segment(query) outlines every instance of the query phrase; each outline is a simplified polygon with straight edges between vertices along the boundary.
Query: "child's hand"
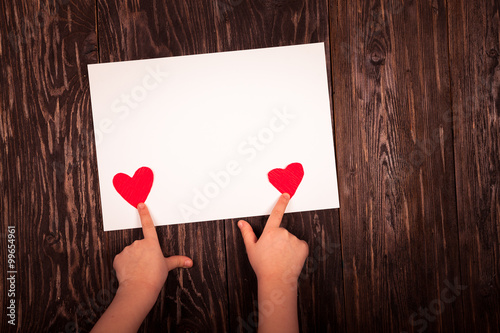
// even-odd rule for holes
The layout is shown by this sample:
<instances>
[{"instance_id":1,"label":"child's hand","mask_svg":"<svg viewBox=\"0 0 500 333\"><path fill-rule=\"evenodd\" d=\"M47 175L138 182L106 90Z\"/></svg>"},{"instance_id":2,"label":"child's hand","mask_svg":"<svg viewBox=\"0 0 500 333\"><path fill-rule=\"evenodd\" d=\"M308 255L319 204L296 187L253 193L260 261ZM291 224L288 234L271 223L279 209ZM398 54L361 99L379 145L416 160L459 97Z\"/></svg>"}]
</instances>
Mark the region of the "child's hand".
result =
<instances>
[{"instance_id":1,"label":"child's hand","mask_svg":"<svg viewBox=\"0 0 500 333\"><path fill-rule=\"evenodd\" d=\"M185 256L173 256L165 258L161 250L155 227L145 203L140 203L137 208L140 216L144 236L143 240L137 240L132 244L124 248L122 252L115 256L113 264L119 282L119 286L113 301L94 327L91 332L96 333L118 332L125 333L137 332L142 322L155 303L159 293L164 285L169 271L175 268L186 267L191 267L193 263L191 259Z\"/></svg>"},{"instance_id":2,"label":"child's hand","mask_svg":"<svg viewBox=\"0 0 500 333\"><path fill-rule=\"evenodd\" d=\"M141 203L137 208L140 216L144 237L144 239L135 241L121 252L114 259L113 266L116 272L120 288L129 287L145 290L156 298L163 286L166 280L169 271L173 269L182 267L186 268L192 266L192 260L185 256L173 256L166 258L164 257L160 246L155 227L149 212L145 204Z\"/></svg>"},{"instance_id":3,"label":"child's hand","mask_svg":"<svg viewBox=\"0 0 500 333\"><path fill-rule=\"evenodd\" d=\"M289 283L296 284L296 283L308 254L308 244L304 241L299 239L280 226L286 207L290 199L289 195L285 193L280 197L273 210L268 220L261 236L258 240L252 228L248 222L241 220L238 222L243 238L250 262L259 282L265 281L280 284Z\"/></svg>"}]
</instances>

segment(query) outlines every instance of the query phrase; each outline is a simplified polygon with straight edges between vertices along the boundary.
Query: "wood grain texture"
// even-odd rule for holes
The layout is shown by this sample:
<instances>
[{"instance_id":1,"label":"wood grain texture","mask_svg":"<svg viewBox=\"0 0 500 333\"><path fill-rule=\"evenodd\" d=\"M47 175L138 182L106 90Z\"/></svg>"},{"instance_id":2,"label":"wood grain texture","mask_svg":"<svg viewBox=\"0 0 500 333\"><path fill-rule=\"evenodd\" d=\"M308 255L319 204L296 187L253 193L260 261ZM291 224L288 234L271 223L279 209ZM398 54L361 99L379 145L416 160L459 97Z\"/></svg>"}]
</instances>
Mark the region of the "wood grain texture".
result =
<instances>
[{"instance_id":1,"label":"wood grain texture","mask_svg":"<svg viewBox=\"0 0 500 333\"><path fill-rule=\"evenodd\" d=\"M96 62L95 5L92 1L79 1L78 5L60 1L1 2L1 104L0 151L2 162L0 169L2 233L6 232L8 225L16 225L17 256L16 297L17 313L16 326L8 325L5 314L6 299L2 297L2 311L0 330L4 332L28 332L61 331L78 325L77 309L88 304L88 300L97 299L99 291L103 289L107 268L103 260L102 231L99 210L98 184L93 139L86 64ZM0 252L3 264L6 255L6 244L3 237ZM1 278L0 285L5 292L5 279Z\"/></svg>"},{"instance_id":2,"label":"wood grain texture","mask_svg":"<svg viewBox=\"0 0 500 333\"><path fill-rule=\"evenodd\" d=\"M450 36L450 60L452 87L456 182L458 221L460 237L462 284L468 287L463 291L464 309L464 326L466 331L489 332L500 332L500 160L500 67L499 63L500 45L500 5L498 1L451 1L448 12Z\"/></svg>"},{"instance_id":3,"label":"wood grain texture","mask_svg":"<svg viewBox=\"0 0 500 333\"><path fill-rule=\"evenodd\" d=\"M462 314L462 299L456 298L452 303L442 300L442 290L446 288L448 282L460 281L454 178L452 127L446 116L451 108L449 94L450 89L447 50L446 2L442 1L366 1L354 3L340 0L331 2L332 23L333 67L335 86L335 123L337 146L337 155L341 209L342 243L344 266L346 327L348 332L452 331L460 330ZM421 314L420 309L427 310L428 314Z\"/></svg>"},{"instance_id":4,"label":"wood grain texture","mask_svg":"<svg viewBox=\"0 0 500 333\"><path fill-rule=\"evenodd\" d=\"M164 226L157 228L161 245L165 255L180 254L190 256L194 262L194 267L188 270L180 270L171 272L155 306L146 319L140 331L145 332L167 331L172 332L228 332L228 315L224 226L222 220L204 223L193 223L182 225ZM104 63L108 62L215 52L216 48L214 29L214 20L211 4L197 1L168 2L158 1L145 2L129 1L98 1L98 32L100 51L100 61ZM142 238L142 231L138 229L107 233L108 257L112 258L136 239ZM150 206L153 217L155 208ZM109 261L109 268L113 267Z\"/></svg>"},{"instance_id":5,"label":"wood grain texture","mask_svg":"<svg viewBox=\"0 0 500 333\"><path fill-rule=\"evenodd\" d=\"M286 214L282 226L310 244L310 254L300 278L298 306L301 332L500 332L500 200L499 196L500 144L499 4L497 0L414 1L384 0L351 1L333 0L230 0L190 1L80 0L35 0L28 2L0 2L0 260L6 273L7 225L16 225L17 265L17 326L8 325L6 314L7 299L5 274L0 281L0 332L88 332L112 299L118 285L112 269L113 257L134 240L142 238L141 230L103 232L87 71L87 64L296 44L324 41L332 96L341 209ZM253 332L258 319L256 278L249 264L236 219L157 228L164 255L185 254L195 259L192 269L172 271L155 305L139 332ZM268 217L247 218L259 236Z\"/></svg>"},{"instance_id":6,"label":"wood grain texture","mask_svg":"<svg viewBox=\"0 0 500 333\"><path fill-rule=\"evenodd\" d=\"M316 42L325 42L328 75L331 80L328 16L328 1L317 0L311 1L236 1L218 0L216 4L216 30L218 51L225 51L278 46ZM343 289L338 210L286 214L282 226L298 237L307 241L310 249L310 254L299 281L299 318L301 330L305 332L344 332ZM225 224L229 301L229 320L231 332L255 332L259 317L267 314L266 309L257 309L257 282L247 257L239 229L236 224L238 220L230 220ZM254 217L247 220L254 228L257 234L261 233L268 217Z\"/></svg>"}]
</instances>

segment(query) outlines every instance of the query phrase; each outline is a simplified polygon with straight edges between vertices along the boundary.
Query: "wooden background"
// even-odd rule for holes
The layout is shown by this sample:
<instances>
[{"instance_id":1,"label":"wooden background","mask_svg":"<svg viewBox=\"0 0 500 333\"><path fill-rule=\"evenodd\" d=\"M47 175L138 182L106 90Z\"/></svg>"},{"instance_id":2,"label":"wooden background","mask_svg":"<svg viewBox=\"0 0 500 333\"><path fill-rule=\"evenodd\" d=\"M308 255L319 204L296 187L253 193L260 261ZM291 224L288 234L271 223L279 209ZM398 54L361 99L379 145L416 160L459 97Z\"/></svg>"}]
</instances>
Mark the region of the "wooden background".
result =
<instances>
[{"instance_id":1,"label":"wooden background","mask_svg":"<svg viewBox=\"0 0 500 333\"><path fill-rule=\"evenodd\" d=\"M117 285L112 269L113 257L134 240L142 237L140 229L103 233L87 69L87 64L318 42L326 42L341 209L287 214L283 226L310 244L310 255L300 278L299 313L302 332L499 332L500 322L500 5L498 0L376 0L356 1L328 0L201 0L165 1L81 0L1 1L0 17L0 119L0 193L2 286L0 328L1 332L88 332L111 300ZM234 219L157 228L165 254L185 254L195 259L193 269L172 271L157 303L141 327L141 332L253 332L256 320L256 282ZM7 324L7 225L16 226L17 265L16 326ZM248 219L258 232L262 230L266 217Z\"/></svg>"}]
</instances>

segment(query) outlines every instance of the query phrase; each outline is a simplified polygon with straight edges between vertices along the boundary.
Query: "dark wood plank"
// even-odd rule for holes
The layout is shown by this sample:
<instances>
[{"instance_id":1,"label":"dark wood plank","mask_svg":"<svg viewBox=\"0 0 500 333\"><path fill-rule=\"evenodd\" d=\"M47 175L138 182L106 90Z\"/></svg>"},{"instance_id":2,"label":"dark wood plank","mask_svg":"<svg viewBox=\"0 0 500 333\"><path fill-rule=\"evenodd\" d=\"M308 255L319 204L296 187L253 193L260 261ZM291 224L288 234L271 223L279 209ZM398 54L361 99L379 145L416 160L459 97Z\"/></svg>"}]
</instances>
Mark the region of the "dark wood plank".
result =
<instances>
[{"instance_id":1,"label":"dark wood plank","mask_svg":"<svg viewBox=\"0 0 500 333\"><path fill-rule=\"evenodd\" d=\"M218 0L215 10L218 51L224 51L268 47L317 42L324 42L327 52L328 74L331 78L329 43L328 12L327 1L264 1ZM298 237L307 241L310 248L310 254L299 282L299 319L302 331L319 332L344 332L343 307L344 300L341 261L338 209L322 211L286 214L282 225ZM236 224L238 220L228 220L225 226L228 279L230 332L255 332L259 315L265 315L265 309L257 309L257 287L255 275L249 263L239 229ZM257 234L261 233L268 217L254 217L247 220L254 228Z\"/></svg>"},{"instance_id":2,"label":"dark wood plank","mask_svg":"<svg viewBox=\"0 0 500 333\"><path fill-rule=\"evenodd\" d=\"M332 2L333 73L335 73L335 121L341 210L342 242L344 265L346 324L348 332L421 332L425 330L436 332L460 330L462 319L462 299L451 294L448 285L460 280L453 155L452 125L448 118L451 106L447 46L446 1L364 1L356 3L338 0Z\"/></svg>"},{"instance_id":3,"label":"dark wood plank","mask_svg":"<svg viewBox=\"0 0 500 333\"><path fill-rule=\"evenodd\" d=\"M155 306L146 319L140 331L147 332L163 331L182 332L223 332L228 330L226 266L224 239L224 225L222 221L158 227L160 242L165 255L182 254L193 257L194 267L188 270L178 270L170 272L165 286ZM148 1L139 3L119 1L98 1L100 62L108 62L215 52L216 48L214 29L214 20L211 4L197 1ZM136 239L142 238L142 230L111 231L108 235L108 253L111 258ZM112 261L108 261L108 269L112 269Z\"/></svg>"},{"instance_id":4,"label":"dark wood plank","mask_svg":"<svg viewBox=\"0 0 500 333\"><path fill-rule=\"evenodd\" d=\"M500 67L499 63L500 45L500 5L498 1L450 1L448 12L450 35L450 60L452 87L453 113L456 177L456 187L458 210L458 221L460 237L462 284L467 287L463 292L465 331L488 332L500 332L500 126Z\"/></svg>"},{"instance_id":5,"label":"dark wood plank","mask_svg":"<svg viewBox=\"0 0 500 333\"><path fill-rule=\"evenodd\" d=\"M9 2L2 1L0 25L1 42L0 61L1 101L0 154L2 161L0 168L1 187L0 191L1 233L6 232L8 224L16 226L17 261L16 292L17 311L16 326L9 325L5 319L6 298L2 298L2 316L0 328L2 332L72 331L85 320L78 312L87 311L92 300L97 303L109 277L103 259L102 227L98 211L99 199L86 66L97 61L95 27L95 3L91 1L80 1L76 5L66 0L51 1ZM6 245L2 237L0 252L2 263L6 262ZM2 277L0 285L4 291L5 281Z\"/></svg>"},{"instance_id":6,"label":"dark wood plank","mask_svg":"<svg viewBox=\"0 0 500 333\"><path fill-rule=\"evenodd\" d=\"M98 5L100 53L97 49L95 3L87 1L50 0L46 2L0 3L0 160L0 256L5 263L7 225L16 225L17 267L17 326L9 325L3 311L0 321L1 332L88 332L110 302L117 286L112 269L113 256L142 235L140 230L103 233L86 64L104 62L294 44L328 40L330 28L333 81L337 158L342 209L286 215L282 226L309 242L311 253L300 280L299 310L302 331L465 331L498 332L500 325L499 259L500 227L498 172L500 168L499 109L499 4L496 0L411 2L372 0L363 2L325 1L263 1L215 0L208 2L144 2L100 1ZM235 220L158 228L164 254L192 255L196 267L173 272L141 331L256 331L256 283ZM2 309L7 308L6 279L0 279ZM259 234L267 217L248 219ZM342 245L340 249L339 215L342 219ZM344 257L343 281L341 249Z\"/></svg>"}]
</instances>

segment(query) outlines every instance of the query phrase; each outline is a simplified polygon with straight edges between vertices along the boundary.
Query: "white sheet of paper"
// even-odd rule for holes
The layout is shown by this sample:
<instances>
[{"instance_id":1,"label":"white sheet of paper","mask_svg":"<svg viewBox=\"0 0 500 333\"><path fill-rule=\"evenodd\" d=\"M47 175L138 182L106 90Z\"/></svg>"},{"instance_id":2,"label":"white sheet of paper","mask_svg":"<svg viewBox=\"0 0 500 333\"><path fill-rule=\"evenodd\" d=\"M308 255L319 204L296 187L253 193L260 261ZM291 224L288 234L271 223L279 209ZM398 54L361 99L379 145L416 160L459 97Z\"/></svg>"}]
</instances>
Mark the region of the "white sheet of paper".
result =
<instances>
[{"instance_id":1,"label":"white sheet of paper","mask_svg":"<svg viewBox=\"0 0 500 333\"><path fill-rule=\"evenodd\" d=\"M139 167L146 166L154 171L154 182L146 203L150 209L156 225L163 225L264 215L269 214L281 193L268 182L267 173L273 169L282 168L293 162L302 163L305 176L287 208L287 212L293 212L335 208L339 207L330 102L327 79L324 43L302 45L100 64L88 65L104 226L104 231L142 227L136 210L119 195L113 185L113 178L118 172L132 176Z\"/></svg>"}]
</instances>

